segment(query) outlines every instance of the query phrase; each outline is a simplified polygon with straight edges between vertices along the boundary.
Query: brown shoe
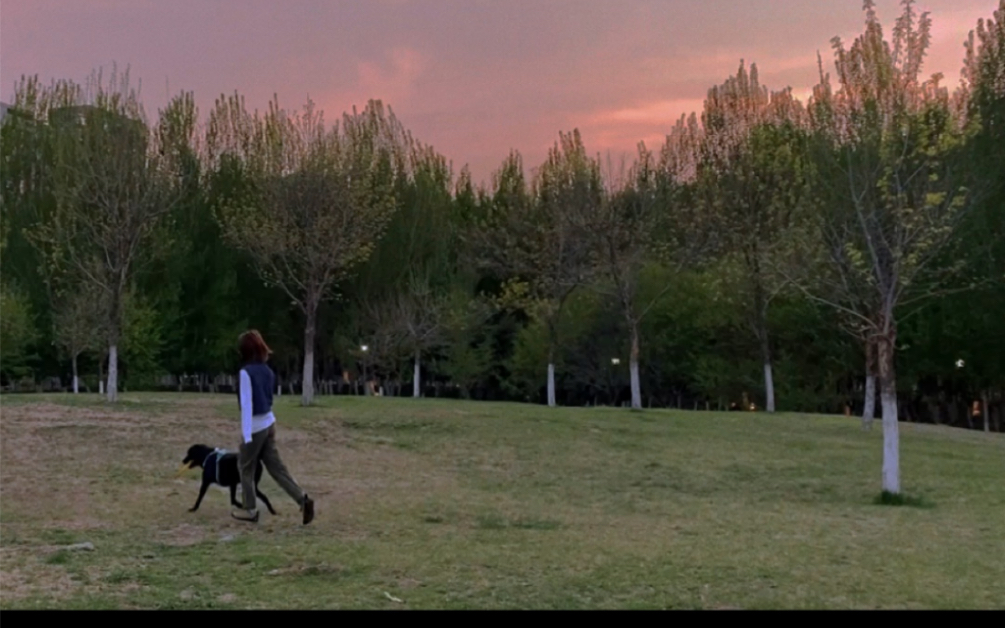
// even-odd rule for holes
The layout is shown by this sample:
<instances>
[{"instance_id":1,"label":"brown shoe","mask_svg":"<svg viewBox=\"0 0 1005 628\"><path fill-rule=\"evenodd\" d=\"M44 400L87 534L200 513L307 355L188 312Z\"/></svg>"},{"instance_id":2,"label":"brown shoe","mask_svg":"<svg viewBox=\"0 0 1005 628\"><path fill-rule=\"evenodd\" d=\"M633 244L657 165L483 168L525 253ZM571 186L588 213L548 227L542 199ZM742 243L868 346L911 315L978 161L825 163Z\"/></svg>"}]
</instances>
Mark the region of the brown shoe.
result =
<instances>
[{"instance_id":1,"label":"brown shoe","mask_svg":"<svg viewBox=\"0 0 1005 628\"><path fill-rule=\"evenodd\" d=\"M307 525L313 520L314 516L314 501L305 494L304 501L302 506L303 516L303 525Z\"/></svg>"}]
</instances>

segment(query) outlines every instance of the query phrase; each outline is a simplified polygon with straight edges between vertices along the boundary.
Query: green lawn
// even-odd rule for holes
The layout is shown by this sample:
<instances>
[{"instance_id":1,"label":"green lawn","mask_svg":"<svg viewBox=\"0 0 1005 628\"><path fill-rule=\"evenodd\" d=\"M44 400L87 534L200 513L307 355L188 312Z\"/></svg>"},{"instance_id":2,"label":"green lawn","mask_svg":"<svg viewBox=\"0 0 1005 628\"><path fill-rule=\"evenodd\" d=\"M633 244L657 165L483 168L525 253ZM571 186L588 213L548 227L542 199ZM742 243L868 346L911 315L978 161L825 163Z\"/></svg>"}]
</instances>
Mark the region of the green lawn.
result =
<instances>
[{"instance_id":1,"label":"green lawn","mask_svg":"<svg viewBox=\"0 0 1005 628\"><path fill-rule=\"evenodd\" d=\"M234 449L240 436L233 395L125 394L118 405L108 406L93 395L6 395L0 398L0 608L527 608L562 609L639 608L1005 608L1005 437L904 423L901 429L903 486L921 506L879 506L882 430L863 433L856 419L823 416L666 412L401 399L321 397L316 408L302 409L294 397L277 398L278 446L291 472L317 500L317 520L303 528L296 505L266 476L262 486L280 515L264 513L257 527L230 519L227 493L212 488L197 513L186 512L198 494L198 473L173 479L188 446L197 442ZM93 551L64 549L82 541L93 543Z\"/></svg>"}]
</instances>

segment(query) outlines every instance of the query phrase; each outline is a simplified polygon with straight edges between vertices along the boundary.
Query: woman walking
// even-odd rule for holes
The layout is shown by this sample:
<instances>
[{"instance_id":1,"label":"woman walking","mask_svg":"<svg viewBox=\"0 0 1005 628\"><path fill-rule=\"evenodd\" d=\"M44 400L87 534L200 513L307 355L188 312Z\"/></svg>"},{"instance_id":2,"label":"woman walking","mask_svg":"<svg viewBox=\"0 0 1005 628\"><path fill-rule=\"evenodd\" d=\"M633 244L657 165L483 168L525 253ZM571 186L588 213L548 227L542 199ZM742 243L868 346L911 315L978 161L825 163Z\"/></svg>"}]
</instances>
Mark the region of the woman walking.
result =
<instances>
[{"instance_id":1,"label":"woman walking","mask_svg":"<svg viewBox=\"0 0 1005 628\"><path fill-rule=\"evenodd\" d=\"M275 375L266 363L271 352L258 331L250 329L239 337L239 349L243 365L239 374L239 399L243 440L239 452L239 465L243 494L243 510L237 510L232 513L233 518L256 523L259 518L255 500L255 470L259 459L274 480L296 501L303 513L303 525L310 523L314 516L314 502L296 483L281 460L275 444L275 418L272 411L273 394Z\"/></svg>"}]
</instances>

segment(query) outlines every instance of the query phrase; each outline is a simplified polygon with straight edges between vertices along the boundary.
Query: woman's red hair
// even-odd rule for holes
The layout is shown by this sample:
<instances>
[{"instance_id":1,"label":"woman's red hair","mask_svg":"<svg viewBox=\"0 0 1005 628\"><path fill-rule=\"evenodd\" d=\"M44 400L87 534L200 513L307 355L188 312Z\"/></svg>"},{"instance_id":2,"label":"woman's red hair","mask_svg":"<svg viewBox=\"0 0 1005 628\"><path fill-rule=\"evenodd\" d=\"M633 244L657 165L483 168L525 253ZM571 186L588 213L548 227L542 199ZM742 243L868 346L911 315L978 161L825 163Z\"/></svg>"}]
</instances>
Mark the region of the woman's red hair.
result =
<instances>
[{"instance_id":1,"label":"woman's red hair","mask_svg":"<svg viewBox=\"0 0 1005 628\"><path fill-rule=\"evenodd\" d=\"M269 356L272 352L265 342L260 333L256 330L249 330L239 336L239 350L243 362L247 363L254 362L266 362Z\"/></svg>"}]
</instances>

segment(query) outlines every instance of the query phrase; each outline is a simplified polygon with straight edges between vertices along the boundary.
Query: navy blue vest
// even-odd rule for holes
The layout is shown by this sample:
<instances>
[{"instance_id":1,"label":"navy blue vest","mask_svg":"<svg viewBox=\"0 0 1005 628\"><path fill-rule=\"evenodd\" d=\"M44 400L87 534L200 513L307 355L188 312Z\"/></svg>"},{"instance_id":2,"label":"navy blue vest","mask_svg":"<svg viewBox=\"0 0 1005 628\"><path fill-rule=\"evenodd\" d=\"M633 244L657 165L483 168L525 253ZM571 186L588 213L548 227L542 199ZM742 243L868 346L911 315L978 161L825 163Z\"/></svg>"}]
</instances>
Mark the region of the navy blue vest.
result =
<instances>
[{"instance_id":1,"label":"navy blue vest","mask_svg":"<svg viewBox=\"0 0 1005 628\"><path fill-rule=\"evenodd\" d=\"M252 402L252 416L264 415L272 409L274 381L274 373L266 363L249 363L242 367L248 374L251 382ZM240 401L240 377L238 377L237 395Z\"/></svg>"}]
</instances>

